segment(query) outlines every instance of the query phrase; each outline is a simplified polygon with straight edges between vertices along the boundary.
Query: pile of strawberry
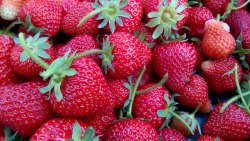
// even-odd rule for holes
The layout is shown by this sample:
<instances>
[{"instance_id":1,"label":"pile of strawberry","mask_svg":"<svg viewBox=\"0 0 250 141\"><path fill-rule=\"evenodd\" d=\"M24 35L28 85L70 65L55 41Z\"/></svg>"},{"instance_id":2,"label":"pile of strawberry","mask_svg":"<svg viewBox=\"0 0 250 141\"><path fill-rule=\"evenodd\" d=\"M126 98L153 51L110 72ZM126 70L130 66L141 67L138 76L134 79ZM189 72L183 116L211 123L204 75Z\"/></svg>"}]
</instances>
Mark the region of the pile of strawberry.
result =
<instances>
[{"instance_id":1,"label":"pile of strawberry","mask_svg":"<svg viewBox=\"0 0 250 141\"><path fill-rule=\"evenodd\" d=\"M24 140L37 141L124 141L184 141L188 140L203 141L245 141L250 140L250 14L247 10L247 5L250 0L107 0L0 0L0 123L0 141ZM204 121L199 122L198 117Z\"/></svg>"}]
</instances>

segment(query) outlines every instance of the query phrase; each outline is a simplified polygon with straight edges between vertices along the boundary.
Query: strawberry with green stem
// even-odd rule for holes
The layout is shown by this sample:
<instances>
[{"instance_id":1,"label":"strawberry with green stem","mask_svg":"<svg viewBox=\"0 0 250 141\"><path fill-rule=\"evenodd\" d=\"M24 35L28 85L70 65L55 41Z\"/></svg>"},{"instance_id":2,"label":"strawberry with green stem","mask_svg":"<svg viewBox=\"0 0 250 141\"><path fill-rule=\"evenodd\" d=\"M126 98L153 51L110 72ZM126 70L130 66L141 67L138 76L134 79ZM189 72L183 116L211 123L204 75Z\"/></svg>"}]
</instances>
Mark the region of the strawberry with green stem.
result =
<instances>
[{"instance_id":1,"label":"strawberry with green stem","mask_svg":"<svg viewBox=\"0 0 250 141\"><path fill-rule=\"evenodd\" d=\"M102 20L102 21L98 26L98 28L105 28L109 30L113 33L118 31L122 31L133 32L139 25L141 20L142 14L142 6L140 0L99 0L92 4L92 5L95 9L95 10L91 12L80 20L78 26L79 26L83 25L86 20L97 14L98 14L97 20Z\"/></svg>"}]
</instances>

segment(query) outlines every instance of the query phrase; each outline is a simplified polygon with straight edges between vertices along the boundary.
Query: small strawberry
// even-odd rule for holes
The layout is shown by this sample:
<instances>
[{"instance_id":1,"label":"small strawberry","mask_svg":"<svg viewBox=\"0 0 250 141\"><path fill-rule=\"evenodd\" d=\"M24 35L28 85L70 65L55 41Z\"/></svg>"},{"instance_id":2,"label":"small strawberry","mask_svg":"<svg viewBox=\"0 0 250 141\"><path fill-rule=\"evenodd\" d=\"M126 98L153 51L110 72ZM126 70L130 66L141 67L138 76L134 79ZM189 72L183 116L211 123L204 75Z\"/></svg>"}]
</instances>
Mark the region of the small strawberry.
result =
<instances>
[{"instance_id":1,"label":"small strawberry","mask_svg":"<svg viewBox=\"0 0 250 141\"><path fill-rule=\"evenodd\" d=\"M227 74L227 72L234 68L234 65L237 64L238 68L238 81L240 82L242 78L242 69L239 63L233 56L230 56L222 59L208 60L202 63L201 68L203 76L207 83L209 88L210 89L214 92L218 94L224 93L228 91L234 90L236 87L235 79L234 74Z\"/></svg>"},{"instance_id":2,"label":"small strawberry","mask_svg":"<svg viewBox=\"0 0 250 141\"><path fill-rule=\"evenodd\" d=\"M178 131L172 128L164 128L157 131L157 132L162 141L187 141L187 139Z\"/></svg>"},{"instance_id":3,"label":"small strawberry","mask_svg":"<svg viewBox=\"0 0 250 141\"><path fill-rule=\"evenodd\" d=\"M200 102L202 105L199 110L200 111L206 113L210 112L211 108L212 107L211 102L209 99L208 85L207 84L203 77L200 76L196 74L193 74L190 78L188 82L184 85L179 93L179 96L176 97L177 102L178 102L182 105L192 108L196 108Z\"/></svg>"},{"instance_id":4,"label":"small strawberry","mask_svg":"<svg viewBox=\"0 0 250 141\"><path fill-rule=\"evenodd\" d=\"M225 140L219 137L215 137L207 135L202 135L198 137L195 141L223 141Z\"/></svg>"},{"instance_id":5,"label":"small strawberry","mask_svg":"<svg viewBox=\"0 0 250 141\"><path fill-rule=\"evenodd\" d=\"M245 141L250 138L250 118L246 111L242 109L235 104L231 104L227 107L223 113L219 112L224 103L220 103L219 105L218 103L210 114L207 120L204 124L202 130L204 135L217 136L221 137L225 140L230 141Z\"/></svg>"},{"instance_id":6,"label":"small strawberry","mask_svg":"<svg viewBox=\"0 0 250 141\"><path fill-rule=\"evenodd\" d=\"M188 18L186 22L185 21L185 26L186 26L190 29L189 32L190 35L193 36L201 38L203 36L205 23L206 21L214 18L212 12L208 9L205 7L194 7L190 8L190 10Z\"/></svg>"},{"instance_id":7,"label":"small strawberry","mask_svg":"<svg viewBox=\"0 0 250 141\"><path fill-rule=\"evenodd\" d=\"M105 135L105 141L113 140L118 141L126 140L133 141L142 141L147 140L154 141L158 141L158 136L157 132L152 125L140 119L135 119L127 118L129 119L120 120L116 122L109 128L108 129Z\"/></svg>"},{"instance_id":8,"label":"small strawberry","mask_svg":"<svg viewBox=\"0 0 250 141\"><path fill-rule=\"evenodd\" d=\"M45 95L43 95L39 92L39 88L44 86L44 84L40 82L24 82L26 83L17 84L13 85L1 86L0 93L0 113L2 113L0 116L0 123L5 125L11 128L13 131L18 132L18 134L23 136L28 137L32 136L39 127L54 116L54 112L51 107L49 101L45 99Z\"/></svg>"},{"instance_id":9,"label":"small strawberry","mask_svg":"<svg viewBox=\"0 0 250 141\"><path fill-rule=\"evenodd\" d=\"M152 124L153 125L155 129L159 129L163 124L166 119L166 118L157 116L157 111L159 110L163 110L167 107L167 103L164 98L165 93L170 100L171 95L169 91L163 86L159 86L159 87L144 93L135 95L134 101L133 104L132 115L136 118L142 118L149 121L148 123ZM139 88L138 91L146 89L156 85L155 83L148 83Z\"/></svg>"},{"instance_id":10,"label":"small strawberry","mask_svg":"<svg viewBox=\"0 0 250 141\"><path fill-rule=\"evenodd\" d=\"M188 80L192 73L196 64L197 58L197 50L189 43L182 42L178 41L174 42L172 42L165 44L160 44L156 46L152 49L152 57L151 64L154 71L161 77L167 73L168 74L168 78L166 83L169 88L173 91L178 93Z\"/></svg>"},{"instance_id":11,"label":"small strawberry","mask_svg":"<svg viewBox=\"0 0 250 141\"><path fill-rule=\"evenodd\" d=\"M11 20L11 21L15 20L18 16L19 12L21 8L28 0L1 0L0 3L0 17L1 17L6 20Z\"/></svg>"},{"instance_id":12,"label":"small strawberry","mask_svg":"<svg viewBox=\"0 0 250 141\"><path fill-rule=\"evenodd\" d=\"M43 35L51 37L51 36L55 36L57 33L59 31L62 20L62 10L63 12L62 6L59 2L50 0L42 0L44 1L38 0L29 0L29 1L25 3L22 7L20 11L19 16L22 22L26 27L28 30L36 34L37 32L41 30L41 28L45 30L44 31L42 34Z\"/></svg>"},{"instance_id":13,"label":"small strawberry","mask_svg":"<svg viewBox=\"0 0 250 141\"><path fill-rule=\"evenodd\" d=\"M201 47L202 53L206 56L210 58L222 58L226 57L232 53L236 47L236 43L234 37L229 33L228 28L229 28L227 24L222 22L212 19L207 21L206 22L205 24L204 35L202 39Z\"/></svg>"}]
</instances>

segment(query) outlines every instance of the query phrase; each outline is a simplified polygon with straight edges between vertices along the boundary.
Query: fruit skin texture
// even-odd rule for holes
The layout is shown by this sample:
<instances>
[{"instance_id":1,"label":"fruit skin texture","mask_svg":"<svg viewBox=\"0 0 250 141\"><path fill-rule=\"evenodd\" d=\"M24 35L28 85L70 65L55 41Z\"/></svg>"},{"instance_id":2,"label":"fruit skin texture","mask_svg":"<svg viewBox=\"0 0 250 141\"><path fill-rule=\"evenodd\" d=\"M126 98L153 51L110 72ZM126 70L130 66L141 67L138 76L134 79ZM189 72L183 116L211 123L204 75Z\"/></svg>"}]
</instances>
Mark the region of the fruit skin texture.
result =
<instances>
[{"instance_id":1,"label":"fruit skin texture","mask_svg":"<svg viewBox=\"0 0 250 141\"><path fill-rule=\"evenodd\" d=\"M0 116L0 123L9 127L15 132L19 132L17 133L22 136L28 137L32 136L39 127L44 123L54 117L54 112L51 107L49 101L45 99L45 95L41 95L43 94L39 92L39 88L44 87L44 83L38 82L24 82L26 83L12 85L2 86L1 85L0 92L0 113L2 113Z\"/></svg>"},{"instance_id":2,"label":"fruit skin texture","mask_svg":"<svg viewBox=\"0 0 250 141\"><path fill-rule=\"evenodd\" d=\"M42 125L35 133L31 138L30 141L51 140L49 141L60 140L64 140L72 138L72 130L75 123L78 122L81 127L83 135L88 126L86 123L80 120L72 118L53 118Z\"/></svg>"},{"instance_id":3,"label":"fruit skin texture","mask_svg":"<svg viewBox=\"0 0 250 141\"><path fill-rule=\"evenodd\" d=\"M77 5L73 6L63 18L61 27L63 31L67 34L71 36L75 36L79 34L88 34L94 36L96 36L99 32L100 31L97 27L100 23L100 21L96 20L97 16L94 16L89 19L82 25L78 27L79 26L77 26L80 20L89 13L95 9L91 6L91 2L83 1L81 3L80 1Z\"/></svg>"},{"instance_id":4,"label":"fruit skin texture","mask_svg":"<svg viewBox=\"0 0 250 141\"><path fill-rule=\"evenodd\" d=\"M44 68L35 62L31 57L26 60L27 61L22 62L20 61L20 57L21 55L24 50L22 46L21 45L15 44L11 50L10 55L10 59L11 65L14 69L15 71L24 76L30 77L31 76L39 75L40 72L44 70ZM47 63L49 64L55 59L55 55L54 50L51 44L49 48L50 49L43 50L51 57L47 59L41 58L43 60Z\"/></svg>"},{"instance_id":5,"label":"fruit skin texture","mask_svg":"<svg viewBox=\"0 0 250 141\"><path fill-rule=\"evenodd\" d=\"M246 49L250 49L250 26L249 28L245 28L242 32L242 48ZM245 60L249 65L250 63L250 54L245 54L245 58L246 56Z\"/></svg>"},{"instance_id":6,"label":"fruit skin texture","mask_svg":"<svg viewBox=\"0 0 250 141\"><path fill-rule=\"evenodd\" d=\"M45 28L45 30L42 34L50 37L56 35L60 28L60 27L62 20L62 11L63 11L62 7L58 2L49 0L42 0L44 1L38 0L31 0L29 1L23 5L20 11L19 16L22 21L25 21L26 16L29 14L31 19L32 24L36 27L43 28Z\"/></svg>"},{"instance_id":7,"label":"fruit skin texture","mask_svg":"<svg viewBox=\"0 0 250 141\"><path fill-rule=\"evenodd\" d=\"M150 121L147 122L153 125L155 129L159 129L163 124L166 119L166 118L157 116L157 112L158 110L162 110L166 109L167 105L165 98L164 100L164 95L165 93L170 100L171 98L171 94L164 86L160 86L148 92L140 94L137 94L134 99L132 113L133 117L138 118L146 119ZM155 83L149 83L144 85L138 90L143 90L145 89L153 86L157 84Z\"/></svg>"},{"instance_id":8,"label":"fruit skin texture","mask_svg":"<svg viewBox=\"0 0 250 141\"><path fill-rule=\"evenodd\" d=\"M142 67L147 65L151 59L152 54L150 49L147 45L143 43L136 37L130 33L126 32L115 32L109 36L109 40L112 46L114 43L114 47L112 51L114 58L111 62L111 63L114 68L114 72L110 69L108 68L107 72L107 76L118 79L123 78L125 78L130 75L141 69Z\"/></svg>"},{"instance_id":9,"label":"fruit skin texture","mask_svg":"<svg viewBox=\"0 0 250 141\"><path fill-rule=\"evenodd\" d=\"M236 39L244 29L249 28L250 28L250 14L245 10L234 10L236 11L232 11L228 18L224 21L230 26L230 32Z\"/></svg>"},{"instance_id":10,"label":"fruit skin texture","mask_svg":"<svg viewBox=\"0 0 250 141\"><path fill-rule=\"evenodd\" d=\"M152 125L140 119L130 119L130 118L128 119L120 120L114 123L107 131L105 135L105 140L103 141L108 141L112 140L119 141L127 140L132 141L142 141L147 140L154 141L158 141L158 136L157 132Z\"/></svg>"},{"instance_id":11,"label":"fruit skin texture","mask_svg":"<svg viewBox=\"0 0 250 141\"><path fill-rule=\"evenodd\" d=\"M196 140L197 141L215 141L215 139L219 139L219 141L223 141L225 140L219 137L215 137L207 135L203 135L199 136Z\"/></svg>"},{"instance_id":12,"label":"fruit skin texture","mask_svg":"<svg viewBox=\"0 0 250 141\"><path fill-rule=\"evenodd\" d=\"M176 101L182 105L192 108L196 108L200 102L202 105L199 110L200 111L206 113L210 112L212 105L211 106L211 101L209 100L209 96L208 87L206 82L203 77L199 76L201 75L193 74L190 78L189 80L184 86L179 94L180 95L176 97Z\"/></svg>"},{"instance_id":13,"label":"fruit skin texture","mask_svg":"<svg viewBox=\"0 0 250 141\"><path fill-rule=\"evenodd\" d=\"M162 141L187 141L187 139L178 131L172 128L164 128L162 129L157 131L157 132L162 139Z\"/></svg>"},{"instance_id":14,"label":"fruit skin texture","mask_svg":"<svg viewBox=\"0 0 250 141\"><path fill-rule=\"evenodd\" d=\"M4 132L4 126L2 125L0 125L0 141L4 141L5 137Z\"/></svg>"},{"instance_id":15,"label":"fruit skin texture","mask_svg":"<svg viewBox=\"0 0 250 141\"><path fill-rule=\"evenodd\" d=\"M169 88L173 91L178 93L192 74L192 70L193 71L196 64L197 58L197 50L192 47L190 43L188 43L176 41L177 42L172 42L165 44L160 44L156 46L152 49L152 55L151 64L154 71L161 77L167 73L168 73L168 78L166 83Z\"/></svg>"},{"instance_id":16,"label":"fruit skin texture","mask_svg":"<svg viewBox=\"0 0 250 141\"><path fill-rule=\"evenodd\" d=\"M204 35L202 39L201 47L202 53L206 56L210 58L222 58L226 57L232 53L236 47L236 43L234 37L229 33L225 27L228 28L228 27L226 24L226 23L215 21L217 20L212 19L207 21L206 22L205 24Z\"/></svg>"},{"instance_id":17,"label":"fruit skin texture","mask_svg":"<svg viewBox=\"0 0 250 141\"><path fill-rule=\"evenodd\" d=\"M233 68L236 63L238 66L238 71L237 69L238 74L238 78L239 82L241 81L242 77L242 69L239 63L233 56L230 56L222 59L208 60L202 63L201 68L203 75L203 76L207 83L209 88L210 89L214 92L218 94L221 94L231 90L234 90L236 87L234 75L233 73L229 75L225 74L226 73Z\"/></svg>"},{"instance_id":18,"label":"fruit skin texture","mask_svg":"<svg viewBox=\"0 0 250 141\"><path fill-rule=\"evenodd\" d=\"M12 84L19 82L20 82L20 77L17 73L12 67L10 61L10 52L14 45L14 43L13 39L5 35L0 35L0 49L1 47L0 54L0 63L1 61L0 70L0 86Z\"/></svg>"},{"instance_id":19,"label":"fruit skin texture","mask_svg":"<svg viewBox=\"0 0 250 141\"><path fill-rule=\"evenodd\" d=\"M71 67L77 71L77 74L73 76L63 78L61 89L63 97L62 101L58 101L55 96L54 92L52 93L50 101L53 109L59 114L64 116L77 117L96 114L104 112L109 111L114 108L114 97L108 91L108 86L103 73L99 66L95 62L92 58L82 57L77 59L72 62Z\"/></svg>"},{"instance_id":20,"label":"fruit skin texture","mask_svg":"<svg viewBox=\"0 0 250 141\"><path fill-rule=\"evenodd\" d=\"M205 7L191 7L189 11L189 15L187 21L185 22L185 26L186 26L190 29L189 31L190 35L201 38L203 36L204 30L204 26L206 21L214 18L213 15L210 10Z\"/></svg>"},{"instance_id":21,"label":"fruit skin texture","mask_svg":"<svg viewBox=\"0 0 250 141\"><path fill-rule=\"evenodd\" d=\"M0 15L2 19L8 20L12 21L16 19L20 10L22 6L27 0L0 0Z\"/></svg>"},{"instance_id":22,"label":"fruit skin texture","mask_svg":"<svg viewBox=\"0 0 250 141\"><path fill-rule=\"evenodd\" d=\"M245 141L250 138L250 118L246 111L245 111L233 103L228 106L223 113L218 112L224 103L221 103L216 105L214 109L210 114L207 120L204 124L202 128L203 134L206 135L215 136L219 136L227 141Z\"/></svg>"}]
</instances>

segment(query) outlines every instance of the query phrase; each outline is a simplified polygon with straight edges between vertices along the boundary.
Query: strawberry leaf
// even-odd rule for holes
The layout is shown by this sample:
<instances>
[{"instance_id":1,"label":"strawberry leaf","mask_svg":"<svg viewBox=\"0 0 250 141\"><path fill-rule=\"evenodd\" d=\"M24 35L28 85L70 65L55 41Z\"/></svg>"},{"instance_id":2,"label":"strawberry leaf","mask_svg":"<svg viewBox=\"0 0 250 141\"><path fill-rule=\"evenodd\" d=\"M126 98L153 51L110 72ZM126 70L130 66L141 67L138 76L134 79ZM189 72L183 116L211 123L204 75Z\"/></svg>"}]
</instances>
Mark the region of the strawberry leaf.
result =
<instances>
[{"instance_id":1,"label":"strawberry leaf","mask_svg":"<svg viewBox=\"0 0 250 141\"><path fill-rule=\"evenodd\" d=\"M76 121L73 127L72 135L72 139L75 141L80 141L81 139L82 131L81 127L77 121Z\"/></svg>"}]
</instances>

